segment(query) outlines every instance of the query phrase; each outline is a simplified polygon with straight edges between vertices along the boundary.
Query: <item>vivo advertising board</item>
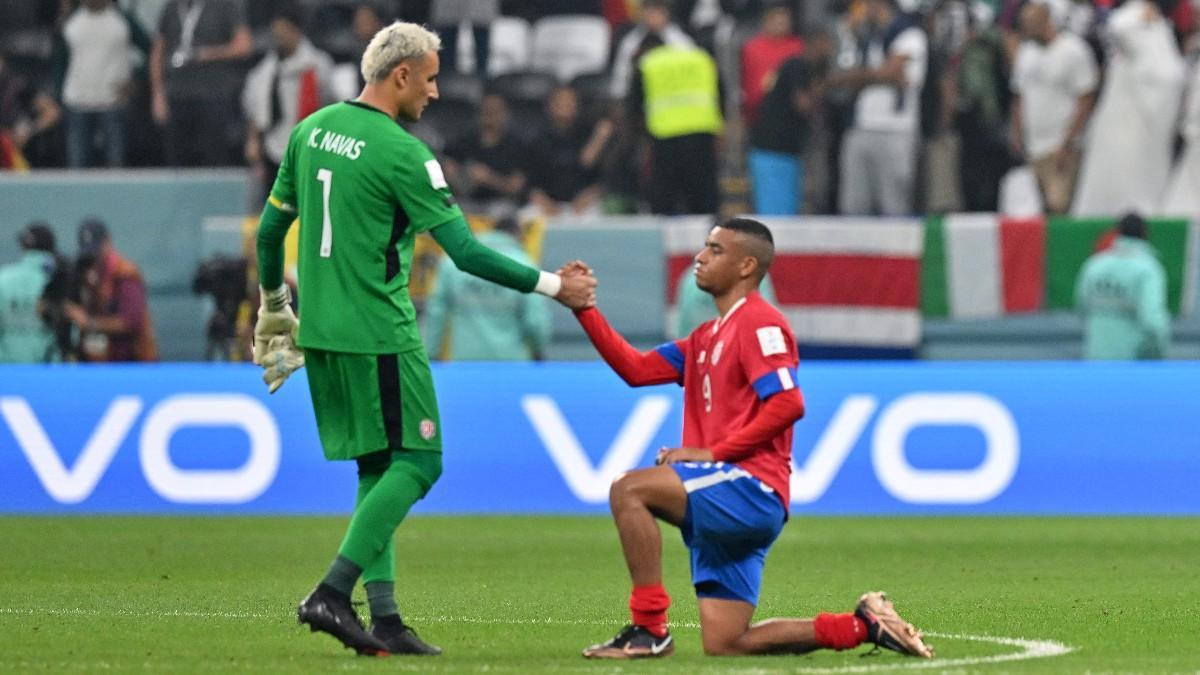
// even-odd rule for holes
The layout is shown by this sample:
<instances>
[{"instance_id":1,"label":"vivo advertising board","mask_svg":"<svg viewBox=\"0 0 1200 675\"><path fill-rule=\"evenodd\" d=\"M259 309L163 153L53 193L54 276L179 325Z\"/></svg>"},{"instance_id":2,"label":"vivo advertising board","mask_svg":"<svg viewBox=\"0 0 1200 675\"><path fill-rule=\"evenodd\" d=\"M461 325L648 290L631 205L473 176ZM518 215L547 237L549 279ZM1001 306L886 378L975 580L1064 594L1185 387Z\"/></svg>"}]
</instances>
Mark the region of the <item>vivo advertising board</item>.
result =
<instances>
[{"instance_id":1,"label":"vivo advertising board","mask_svg":"<svg viewBox=\"0 0 1200 675\"><path fill-rule=\"evenodd\" d=\"M1026 514L1200 514L1200 436L1193 427L1200 414L1200 364L958 363L805 363L799 372L808 412L795 431L792 513L873 514L931 513ZM323 461L302 370L275 396L267 396L255 367L228 365L157 365L153 366L0 366L0 513L347 513L353 505L354 463ZM601 363L453 364L434 366L445 442L444 475L418 510L429 513L604 513L610 481L630 468L650 465L658 447L677 445L681 427L681 396L677 386L629 389Z\"/></svg>"}]
</instances>

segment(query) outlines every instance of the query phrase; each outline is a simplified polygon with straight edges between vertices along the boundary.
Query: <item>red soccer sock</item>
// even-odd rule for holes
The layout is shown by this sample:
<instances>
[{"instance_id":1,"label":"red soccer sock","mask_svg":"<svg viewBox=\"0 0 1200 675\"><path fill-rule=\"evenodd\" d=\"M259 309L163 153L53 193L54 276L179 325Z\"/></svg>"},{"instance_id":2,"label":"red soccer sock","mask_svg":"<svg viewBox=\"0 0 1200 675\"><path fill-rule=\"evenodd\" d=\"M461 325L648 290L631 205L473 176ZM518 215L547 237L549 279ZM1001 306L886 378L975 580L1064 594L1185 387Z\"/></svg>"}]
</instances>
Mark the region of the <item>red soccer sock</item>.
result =
<instances>
[{"instance_id":1,"label":"red soccer sock","mask_svg":"<svg viewBox=\"0 0 1200 675\"><path fill-rule=\"evenodd\" d=\"M860 618L850 613L839 614L819 613L814 621L814 628L816 640L821 647L837 650L849 649L857 646L867 639L867 626Z\"/></svg>"},{"instance_id":2,"label":"red soccer sock","mask_svg":"<svg viewBox=\"0 0 1200 675\"><path fill-rule=\"evenodd\" d=\"M652 585L640 586L634 586L631 594L629 603L633 623L646 629L657 637L664 637L667 633L667 609L670 605L670 598L660 582Z\"/></svg>"}]
</instances>

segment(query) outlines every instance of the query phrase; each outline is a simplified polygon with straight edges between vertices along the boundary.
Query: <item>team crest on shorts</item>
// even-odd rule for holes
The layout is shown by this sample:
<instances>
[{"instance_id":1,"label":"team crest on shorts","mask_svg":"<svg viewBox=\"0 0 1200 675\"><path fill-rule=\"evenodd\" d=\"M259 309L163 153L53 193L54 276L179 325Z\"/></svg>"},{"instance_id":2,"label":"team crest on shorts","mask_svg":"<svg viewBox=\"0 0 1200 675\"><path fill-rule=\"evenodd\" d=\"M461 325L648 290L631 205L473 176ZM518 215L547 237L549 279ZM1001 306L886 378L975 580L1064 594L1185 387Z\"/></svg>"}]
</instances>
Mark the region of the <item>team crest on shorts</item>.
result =
<instances>
[{"instance_id":1,"label":"team crest on shorts","mask_svg":"<svg viewBox=\"0 0 1200 675\"><path fill-rule=\"evenodd\" d=\"M426 440L432 439L436 433L436 425L431 419L423 419L419 425L419 432L421 437Z\"/></svg>"}]
</instances>

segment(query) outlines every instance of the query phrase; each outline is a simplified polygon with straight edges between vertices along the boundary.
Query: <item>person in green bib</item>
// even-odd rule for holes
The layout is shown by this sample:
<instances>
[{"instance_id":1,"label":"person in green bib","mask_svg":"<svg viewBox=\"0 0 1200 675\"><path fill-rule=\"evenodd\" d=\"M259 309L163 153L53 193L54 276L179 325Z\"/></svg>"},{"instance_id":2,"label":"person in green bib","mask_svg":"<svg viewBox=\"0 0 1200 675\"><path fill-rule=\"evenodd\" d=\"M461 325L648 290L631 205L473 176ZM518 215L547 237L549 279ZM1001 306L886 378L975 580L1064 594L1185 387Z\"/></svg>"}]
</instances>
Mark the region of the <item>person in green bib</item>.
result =
<instances>
[{"instance_id":1,"label":"person in green bib","mask_svg":"<svg viewBox=\"0 0 1200 675\"><path fill-rule=\"evenodd\" d=\"M295 371L305 365L318 429L326 459L357 461L359 480L355 509L343 542L327 574L298 607L299 622L329 634L361 655L438 654L441 650L423 642L401 618L395 598L395 553L393 533L415 502L423 498L441 474L442 433L430 368L417 327L416 313L408 291L415 236L428 231L461 270L524 293L539 292L576 309L594 304L595 279L540 271L481 245L473 236L447 184L441 166L428 147L397 124L397 119L416 121L437 93L440 38L417 24L397 22L378 31L362 56L361 71L366 84L359 98L321 108L295 126L260 220L257 244L262 301L255 330L254 356L272 393ZM289 288L283 281L284 239L291 222L300 221L298 280L303 322L291 310ZM364 582L372 619L369 631L363 627L349 600L358 581Z\"/></svg>"}]
</instances>

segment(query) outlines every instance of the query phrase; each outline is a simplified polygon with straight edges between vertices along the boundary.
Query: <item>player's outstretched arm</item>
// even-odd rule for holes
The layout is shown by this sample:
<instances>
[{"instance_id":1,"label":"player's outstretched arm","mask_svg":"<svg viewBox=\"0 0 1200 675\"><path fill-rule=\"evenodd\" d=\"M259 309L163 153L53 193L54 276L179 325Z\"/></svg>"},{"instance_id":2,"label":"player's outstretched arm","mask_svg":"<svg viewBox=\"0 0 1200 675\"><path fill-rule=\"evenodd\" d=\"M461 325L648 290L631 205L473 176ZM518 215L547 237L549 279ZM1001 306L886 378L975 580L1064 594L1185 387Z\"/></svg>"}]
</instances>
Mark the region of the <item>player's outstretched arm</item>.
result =
<instances>
[{"instance_id":1,"label":"player's outstretched arm","mask_svg":"<svg viewBox=\"0 0 1200 675\"><path fill-rule=\"evenodd\" d=\"M662 351L672 351L677 354L681 353L677 343L669 343L649 352L639 352L612 328L598 308L590 307L574 313L592 343L605 361L630 386L643 386L682 381L682 355L674 365Z\"/></svg>"},{"instance_id":2,"label":"player's outstretched arm","mask_svg":"<svg viewBox=\"0 0 1200 675\"><path fill-rule=\"evenodd\" d=\"M580 308L588 305L596 284L595 279L590 277L565 280L557 274L538 270L520 263L478 242L464 219L456 218L433 229L432 233L436 241L446 252L457 268L467 273L522 292L537 292L554 298L571 308Z\"/></svg>"}]
</instances>

